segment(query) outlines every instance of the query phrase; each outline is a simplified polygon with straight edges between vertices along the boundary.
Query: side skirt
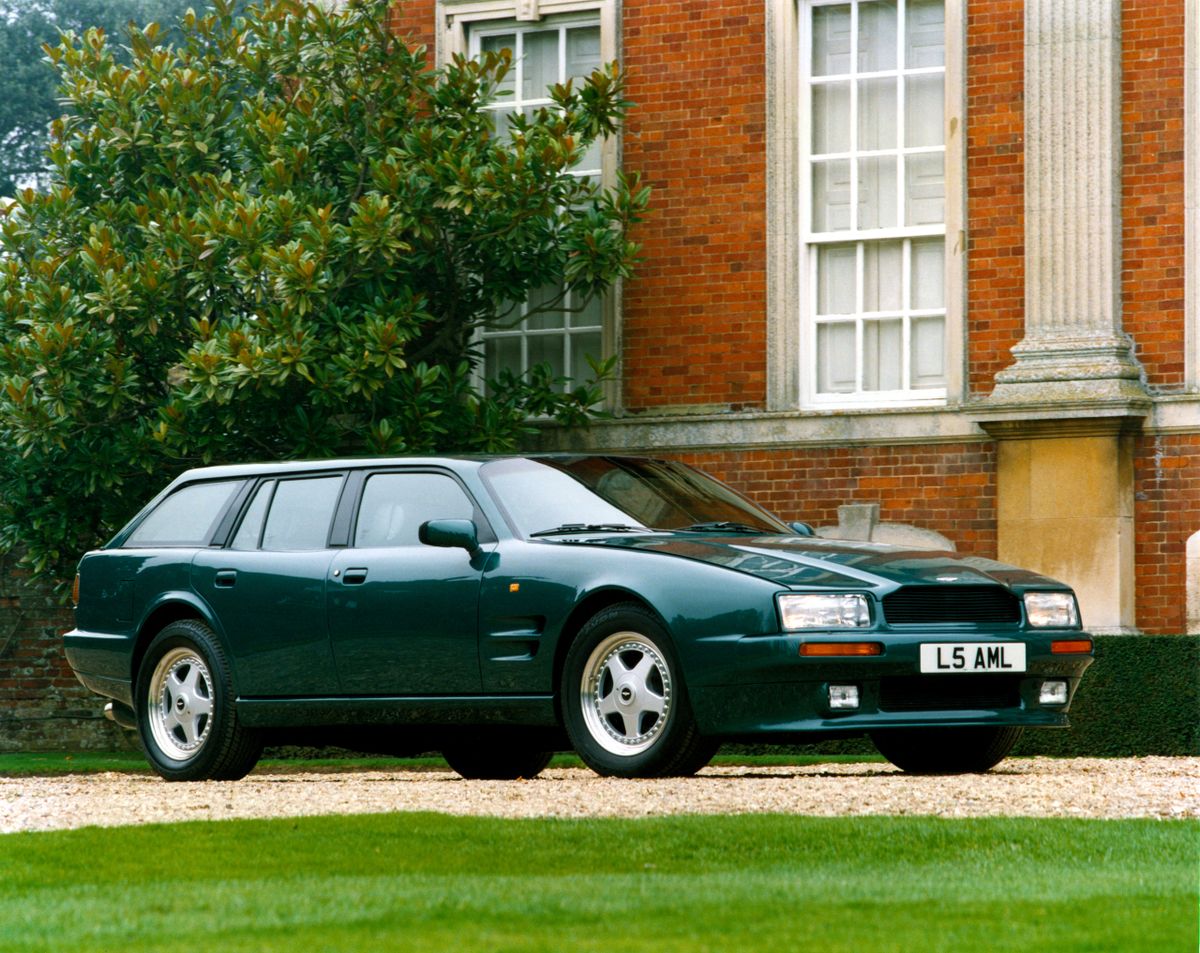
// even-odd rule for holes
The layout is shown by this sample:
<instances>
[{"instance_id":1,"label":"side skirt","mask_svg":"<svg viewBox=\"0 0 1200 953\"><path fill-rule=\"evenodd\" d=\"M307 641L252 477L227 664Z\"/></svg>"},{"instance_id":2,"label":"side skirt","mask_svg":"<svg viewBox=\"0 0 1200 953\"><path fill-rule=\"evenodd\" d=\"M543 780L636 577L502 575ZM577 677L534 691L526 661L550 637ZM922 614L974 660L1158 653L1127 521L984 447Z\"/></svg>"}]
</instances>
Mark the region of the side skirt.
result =
<instances>
[{"instance_id":1,"label":"side skirt","mask_svg":"<svg viewBox=\"0 0 1200 953\"><path fill-rule=\"evenodd\" d=\"M264 728L310 726L355 725L408 725L467 726L494 725L557 726L554 699L550 694L521 696L336 697L304 698L239 698L236 703L239 722L247 726Z\"/></svg>"}]
</instances>

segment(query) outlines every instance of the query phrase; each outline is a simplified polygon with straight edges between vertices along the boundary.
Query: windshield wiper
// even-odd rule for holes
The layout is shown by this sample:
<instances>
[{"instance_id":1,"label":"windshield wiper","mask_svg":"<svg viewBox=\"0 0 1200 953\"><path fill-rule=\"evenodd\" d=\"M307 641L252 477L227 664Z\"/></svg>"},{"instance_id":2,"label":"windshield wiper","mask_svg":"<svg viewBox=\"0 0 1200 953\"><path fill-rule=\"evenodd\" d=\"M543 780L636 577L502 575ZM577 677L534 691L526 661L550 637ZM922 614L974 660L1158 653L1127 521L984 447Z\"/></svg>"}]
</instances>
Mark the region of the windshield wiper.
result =
<instances>
[{"instance_id":1,"label":"windshield wiper","mask_svg":"<svg viewBox=\"0 0 1200 953\"><path fill-rule=\"evenodd\" d=\"M553 535L589 532L636 532L640 533L648 531L646 527L612 523L568 523L552 528L530 533L530 537L541 537Z\"/></svg>"},{"instance_id":2,"label":"windshield wiper","mask_svg":"<svg viewBox=\"0 0 1200 953\"><path fill-rule=\"evenodd\" d=\"M711 522L701 522L678 528L678 531L693 532L732 532L743 533L747 532L759 535L777 535L777 532L766 527L754 526L749 524L730 521L713 521Z\"/></svg>"}]
</instances>

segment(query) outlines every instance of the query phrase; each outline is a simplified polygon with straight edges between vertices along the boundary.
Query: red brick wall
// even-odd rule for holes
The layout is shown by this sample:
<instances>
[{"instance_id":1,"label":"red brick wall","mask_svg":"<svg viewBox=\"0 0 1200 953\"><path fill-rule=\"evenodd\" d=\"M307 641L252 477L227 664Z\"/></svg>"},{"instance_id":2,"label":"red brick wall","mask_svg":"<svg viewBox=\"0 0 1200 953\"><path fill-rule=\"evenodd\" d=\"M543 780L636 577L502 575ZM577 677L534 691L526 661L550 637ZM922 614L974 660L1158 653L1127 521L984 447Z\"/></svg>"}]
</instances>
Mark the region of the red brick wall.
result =
<instances>
[{"instance_id":1,"label":"red brick wall","mask_svg":"<svg viewBox=\"0 0 1200 953\"><path fill-rule=\"evenodd\" d=\"M803 520L817 526L838 524L837 506L852 503L880 503L882 521L913 524L937 531L954 541L960 553L995 558L997 548L996 523L995 444L988 442L929 446L784 448L740 451L704 451L683 455L684 460L724 480L787 520Z\"/></svg>"},{"instance_id":2,"label":"red brick wall","mask_svg":"<svg viewBox=\"0 0 1200 953\"><path fill-rule=\"evenodd\" d=\"M101 717L105 700L83 688L70 669L62 652L62 633L73 626L72 613L44 586L29 584L22 574L13 571L14 555L0 556L0 752L50 750L119 749L131 746L121 730Z\"/></svg>"},{"instance_id":3,"label":"red brick wall","mask_svg":"<svg viewBox=\"0 0 1200 953\"><path fill-rule=\"evenodd\" d=\"M1139 437L1135 451L1135 574L1137 626L1149 634L1178 634L1186 631L1186 542L1189 536L1200 530L1200 434Z\"/></svg>"},{"instance_id":4,"label":"red brick wall","mask_svg":"<svg viewBox=\"0 0 1200 953\"><path fill-rule=\"evenodd\" d=\"M434 0L397 0L391 8L389 18L389 27L393 33L405 38L410 38L414 44L422 44L428 47L428 63L433 66L435 55L435 7Z\"/></svg>"},{"instance_id":5,"label":"red brick wall","mask_svg":"<svg viewBox=\"0 0 1200 953\"><path fill-rule=\"evenodd\" d=\"M624 63L629 75L628 97L636 103L624 139L624 168L639 172L654 191L651 217L633 236L643 244L644 261L625 290L623 343L625 404L635 410L667 405L721 404L741 408L761 407L765 400L766 321L765 120L765 5L733 0L641 0L624 4Z\"/></svg>"},{"instance_id":6,"label":"red brick wall","mask_svg":"<svg viewBox=\"0 0 1200 953\"><path fill-rule=\"evenodd\" d=\"M1123 259L1122 288L1125 329L1133 336L1151 388L1180 390L1184 382L1184 157L1183 108L1185 15L1183 0L1151 3L1140 0L1126 0L1122 8Z\"/></svg>"},{"instance_id":7,"label":"red brick wall","mask_svg":"<svg viewBox=\"0 0 1200 953\"><path fill-rule=\"evenodd\" d=\"M1013 362L1008 350L1024 336L1024 195L1023 6L1022 0L990 0L986 3L967 3L967 127L967 220L968 250L967 279L968 387L972 396L985 396L992 391L994 374Z\"/></svg>"}]
</instances>

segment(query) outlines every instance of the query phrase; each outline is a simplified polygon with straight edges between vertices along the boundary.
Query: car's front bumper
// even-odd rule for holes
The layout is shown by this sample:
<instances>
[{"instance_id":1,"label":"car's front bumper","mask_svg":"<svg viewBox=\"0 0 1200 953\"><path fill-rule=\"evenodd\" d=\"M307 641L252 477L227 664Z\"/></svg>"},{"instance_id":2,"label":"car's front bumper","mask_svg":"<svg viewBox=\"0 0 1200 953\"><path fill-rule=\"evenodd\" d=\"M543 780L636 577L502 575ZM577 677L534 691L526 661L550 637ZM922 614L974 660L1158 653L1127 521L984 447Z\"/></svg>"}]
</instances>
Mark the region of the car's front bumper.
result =
<instances>
[{"instance_id":1,"label":"car's front bumper","mask_svg":"<svg viewBox=\"0 0 1200 953\"><path fill-rule=\"evenodd\" d=\"M813 633L710 639L700 650L708 661L689 682L689 696L702 733L727 737L749 737L759 735L854 735L879 729L943 726L995 726L1066 727L1067 713L1082 674L1092 660L1091 653L1055 654L1050 645L1056 640L1088 638L1076 630L1050 630L1036 633L924 632L903 633ZM962 642L1000 644L1018 642L1025 645L1025 671L927 674L920 671L921 644ZM800 656L802 641L881 641L884 651L878 656L818 658ZM829 685L856 686L859 702L857 709L835 709L830 703ZM1066 703L1044 705L1039 698L1044 681L1066 681Z\"/></svg>"}]
</instances>

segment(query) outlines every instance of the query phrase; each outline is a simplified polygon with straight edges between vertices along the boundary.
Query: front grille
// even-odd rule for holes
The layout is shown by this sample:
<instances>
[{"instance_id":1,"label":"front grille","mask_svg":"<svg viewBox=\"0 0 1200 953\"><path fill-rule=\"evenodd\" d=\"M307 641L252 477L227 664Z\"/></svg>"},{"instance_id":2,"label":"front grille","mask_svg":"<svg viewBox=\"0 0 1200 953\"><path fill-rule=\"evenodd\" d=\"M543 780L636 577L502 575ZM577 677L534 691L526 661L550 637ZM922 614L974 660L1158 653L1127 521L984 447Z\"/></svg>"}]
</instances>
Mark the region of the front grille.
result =
<instances>
[{"instance_id":1,"label":"front grille","mask_svg":"<svg viewBox=\"0 0 1200 953\"><path fill-rule=\"evenodd\" d=\"M882 599L885 619L890 625L901 625L970 623L981 624L1015 624L1021 621L1020 602L1014 594L1000 585L930 585L902 587Z\"/></svg>"},{"instance_id":2,"label":"front grille","mask_svg":"<svg viewBox=\"0 0 1200 953\"><path fill-rule=\"evenodd\" d=\"M885 677L880 680L879 710L892 712L915 711L979 710L1015 708L1020 706L1020 678L1008 675L935 675L931 676L905 676Z\"/></svg>"}]
</instances>

